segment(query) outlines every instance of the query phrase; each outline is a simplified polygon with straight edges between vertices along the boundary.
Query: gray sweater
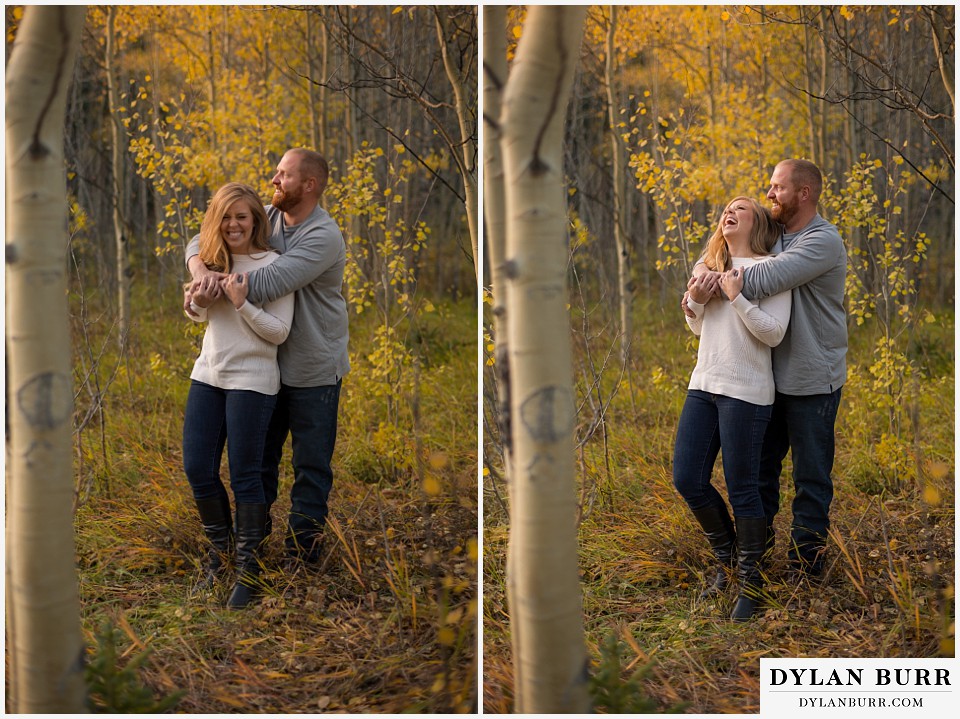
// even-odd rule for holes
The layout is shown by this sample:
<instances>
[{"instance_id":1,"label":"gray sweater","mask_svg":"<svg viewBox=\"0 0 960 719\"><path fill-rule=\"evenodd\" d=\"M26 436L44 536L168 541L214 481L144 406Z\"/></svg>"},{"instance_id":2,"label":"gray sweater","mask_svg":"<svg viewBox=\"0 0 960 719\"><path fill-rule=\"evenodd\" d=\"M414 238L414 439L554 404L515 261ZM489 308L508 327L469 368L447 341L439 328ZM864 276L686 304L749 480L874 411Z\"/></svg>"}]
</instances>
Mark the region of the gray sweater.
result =
<instances>
[{"instance_id":1,"label":"gray sweater","mask_svg":"<svg viewBox=\"0 0 960 719\"><path fill-rule=\"evenodd\" d=\"M777 256L745 270L743 293L748 299L759 299L773 296L787 290L792 290L792 314L784 339L773 351L773 369L777 392L790 395L808 395L832 393L844 384L846 376L847 331L844 303L846 268L846 250L836 227L826 221L818 214L800 232L782 235L783 251Z\"/></svg>"},{"instance_id":2,"label":"gray sweater","mask_svg":"<svg viewBox=\"0 0 960 719\"><path fill-rule=\"evenodd\" d=\"M273 228L271 244L282 255L271 264L250 274L248 300L259 306L295 291L294 320L287 340L279 346L278 359L282 384L298 388L334 385L349 371L347 305L341 293L346 255L345 244L338 226L329 214L318 205L304 222L285 231L282 212L271 206L265 207ZM186 249L186 260L198 253L198 238L194 238Z\"/></svg>"}]
</instances>

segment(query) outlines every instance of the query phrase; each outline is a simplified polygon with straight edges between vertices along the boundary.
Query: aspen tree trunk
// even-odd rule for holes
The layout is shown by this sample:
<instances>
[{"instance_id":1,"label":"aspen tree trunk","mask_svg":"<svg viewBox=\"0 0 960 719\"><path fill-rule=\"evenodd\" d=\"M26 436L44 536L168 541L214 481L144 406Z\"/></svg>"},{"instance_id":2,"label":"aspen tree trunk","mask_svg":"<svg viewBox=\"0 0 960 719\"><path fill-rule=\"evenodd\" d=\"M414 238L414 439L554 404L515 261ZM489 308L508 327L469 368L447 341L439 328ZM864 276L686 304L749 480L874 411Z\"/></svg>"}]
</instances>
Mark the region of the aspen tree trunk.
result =
<instances>
[{"instance_id":1,"label":"aspen tree trunk","mask_svg":"<svg viewBox=\"0 0 960 719\"><path fill-rule=\"evenodd\" d=\"M506 51L506 6L484 5L483 10L484 18L483 41L483 88L485 137L483 145L485 234L487 243L486 266L490 274L495 352L495 368L497 375L498 401L506 478L510 477L509 395L508 390L509 381L506 318L506 227L504 177L500 139L501 97L508 73Z\"/></svg>"},{"instance_id":2,"label":"aspen tree trunk","mask_svg":"<svg viewBox=\"0 0 960 719\"><path fill-rule=\"evenodd\" d=\"M569 6L531 6L504 93L501 125L507 224L507 308L513 458L511 483L510 566L508 590L514 658L516 712L529 713L587 712L590 708L577 557L574 445L575 409L566 273L568 258L566 196L564 191L562 145L565 114L579 51L586 9Z\"/></svg>"},{"instance_id":3,"label":"aspen tree trunk","mask_svg":"<svg viewBox=\"0 0 960 719\"><path fill-rule=\"evenodd\" d=\"M480 275L481 266L479 258L478 230L479 226L478 176L476 162L477 153L469 118L470 112L464 86L464 78L457 70L450 55L447 38L448 27L447 18L447 9L440 6L434 8L438 43L440 48L446 74L454 95L454 106L458 120L460 134L461 156L457 160L458 167L464 186L465 205L470 235L473 261L478 284L481 280Z\"/></svg>"},{"instance_id":4,"label":"aspen tree trunk","mask_svg":"<svg viewBox=\"0 0 960 719\"><path fill-rule=\"evenodd\" d=\"M615 35L616 37L618 6L610 6L610 22L607 33L605 74L606 78L612 161L613 213L614 236L618 265L618 289L621 337L620 338L620 351L621 361L625 366L629 359L629 350L632 339L631 309L632 301L632 285L630 275L630 249L626 240L624 211L625 201L625 161L623 144L617 124L617 118L620 105L617 84Z\"/></svg>"},{"instance_id":5,"label":"aspen tree trunk","mask_svg":"<svg viewBox=\"0 0 960 719\"><path fill-rule=\"evenodd\" d=\"M66 98L85 15L84 6L28 6L16 37L6 74L6 255L9 445L7 496L7 627L13 713L78 713L86 711L80 612L73 538L71 424L73 395L66 296L66 238L67 216L63 140Z\"/></svg>"},{"instance_id":6,"label":"aspen tree trunk","mask_svg":"<svg viewBox=\"0 0 960 719\"><path fill-rule=\"evenodd\" d=\"M819 21L821 30L819 34L820 40L820 60L821 66L820 83L818 95L822 98L820 102L820 139L819 146L822 154L820 158L825 166L827 161L828 113L828 104L825 98L828 88L828 70L830 66L826 35L826 24L825 13L821 7L819 14Z\"/></svg>"},{"instance_id":7,"label":"aspen tree trunk","mask_svg":"<svg viewBox=\"0 0 960 719\"><path fill-rule=\"evenodd\" d=\"M306 51L307 71L307 82L309 97L311 134L313 149L323 154L331 161L326 143L327 133L326 113L327 101L327 91L325 83L327 79L328 32L325 16L325 8L320 6L308 11L306 19L307 45ZM315 49L317 30L317 14L319 14L320 46L319 50L320 78L316 78L316 68L317 62Z\"/></svg>"},{"instance_id":8,"label":"aspen tree trunk","mask_svg":"<svg viewBox=\"0 0 960 719\"><path fill-rule=\"evenodd\" d=\"M503 461L503 473L509 485L512 474L510 415L509 370L506 312L506 227L504 177L500 139L501 96L508 76L506 36L507 11L505 6L484 5L483 10L483 73L484 141L482 145L484 169L483 179L484 234L486 241L485 265L490 275L492 305L496 384L499 430ZM514 562L512 556L513 543L508 543L506 562L506 576L512 576Z\"/></svg>"},{"instance_id":9,"label":"aspen tree trunk","mask_svg":"<svg viewBox=\"0 0 960 719\"><path fill-rule=\"evenodd\" d=\"M117 84L115 56L115 30L116 6L110 5L107 12L107 28L105 48L105 60L112 145L111 150L111 165L113 177L113 222L116 252L116 267L119 339L122 352L128 338L130 318L130 283L131 273L127 237L124 226L121 207L124 195L123 151L122 140L123 134L117 109L120 104Z\"/></svg>"},{"instance_id":10,"label":"aspen tree trunk","mask_svg":"<svg viewBox=\"0 0 960 719\"><path fill-rule=\"evenodd\" d=\"M943 19L928 6L925 10L931 25L931 34L934 51L937 60L943 86L949 97L950 103L950 115L955 116L955 84L952 69L953 63L946 48L950 47L943 39L945 32Z\"/></svg>"}]
</instances>

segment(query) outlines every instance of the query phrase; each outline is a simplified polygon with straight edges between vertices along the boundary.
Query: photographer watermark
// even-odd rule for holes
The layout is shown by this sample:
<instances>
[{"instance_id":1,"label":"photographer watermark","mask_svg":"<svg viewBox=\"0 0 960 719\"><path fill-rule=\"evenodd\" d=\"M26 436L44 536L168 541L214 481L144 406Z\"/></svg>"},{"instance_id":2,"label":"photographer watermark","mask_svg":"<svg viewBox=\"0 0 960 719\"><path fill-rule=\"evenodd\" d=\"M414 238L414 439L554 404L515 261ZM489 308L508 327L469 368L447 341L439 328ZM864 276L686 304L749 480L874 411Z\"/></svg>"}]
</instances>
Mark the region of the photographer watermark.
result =
<instances>
[{"instance_id":1,"label":"photographer watermark","mask_svg":"<svg viewBox=\"0 0 960 719\"><path fill-rule=\"evenodd\" d=\"M896 712L900 715L927 713L931 716L952 715L956 710L956 685L960 678L955 658L927 659L761 659L761 681L760 708L761 716L783 718L795 716L850 716L859 713Z\"/></svg>"}]
</instances>

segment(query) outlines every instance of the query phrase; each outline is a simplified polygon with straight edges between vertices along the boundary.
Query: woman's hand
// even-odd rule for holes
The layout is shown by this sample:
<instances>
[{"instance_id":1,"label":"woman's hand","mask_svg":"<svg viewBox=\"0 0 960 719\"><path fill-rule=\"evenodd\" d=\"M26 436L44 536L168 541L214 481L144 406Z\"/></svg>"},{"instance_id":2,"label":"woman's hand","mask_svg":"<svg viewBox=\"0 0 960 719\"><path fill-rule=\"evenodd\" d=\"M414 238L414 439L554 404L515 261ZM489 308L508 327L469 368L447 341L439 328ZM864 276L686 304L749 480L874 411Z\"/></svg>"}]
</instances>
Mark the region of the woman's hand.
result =
<instances>
[{"instance_id":1,"label":"woman's hand","mask_svg":"<svg viewBox=\"0 0 960 719\"><path fill-rule=\"evenodd\" d=\"M743 270L740 268L736 268L722 274L719 284L724 293L731 302L739 295L743 287Z\"/></svg>"},{"instance_id":2,"label":"woman's hand","mask_svg":"<svg viewBox=\"0 0 960 719\"><path fill-rule=\"evenodd\" d=\"M199 280L195 281L185 293L185 304L188 309L191 301L199 307L204 308L208 307L221 296L222 292L217 276L214 274L209 274Z\"/></svg>"},{"instance_id":3,"label":"woman's hand","mask_svg":"<svg viewBox=\"0 0 960 719\"><path fill-rule=\"evenodd\" d=\"M717 293L721 273L711 271L707 271L702 274L692 277L688 283L688 288L689 298L700 304L706 304Z\"/></svg>"},{"instance_id":4,"label":"woman's hand","mask_svg":"<svg viewBox=\"0 0 960 719\"><path fill-rule=\"evenodd\" d=\"M233 274L225 276L220 282L220 286L225 294L230 300L236 309L240 309L246 301L248 290L248 272L241 274Z\"/></svg>"}]
</instances>

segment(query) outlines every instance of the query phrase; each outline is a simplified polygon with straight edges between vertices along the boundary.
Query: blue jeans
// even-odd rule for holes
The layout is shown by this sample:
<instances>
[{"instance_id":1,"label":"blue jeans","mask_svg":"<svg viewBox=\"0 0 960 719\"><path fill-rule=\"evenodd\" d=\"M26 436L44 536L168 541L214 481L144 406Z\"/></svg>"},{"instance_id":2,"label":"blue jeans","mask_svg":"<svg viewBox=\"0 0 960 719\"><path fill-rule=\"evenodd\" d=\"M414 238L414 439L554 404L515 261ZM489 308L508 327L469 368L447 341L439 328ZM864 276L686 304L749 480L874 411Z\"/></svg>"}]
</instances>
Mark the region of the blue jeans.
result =
<instances>
[{"instance_id":1,"label":"blue jeans","mask_svg":"<svg viewBox=\"0 0 960 719\"><path fill-rule=\"evenodd\" d=\"M710 482L714 464L722 446L722 460L729 500L734 516L755 518L764 516L759 489L760 454L771 412L771 406L757 405L733 398L689 389L678 424L673 461L673 481L676 488L692 510L724 505L723 497Z\"/></svg>"},{"instance_id":2,"label":"blue jeans","mask_svg":"<svg viewBox=\"0 0 960 719\"><path fill-rule=\"evenodd\" d=\"M821 568L817 557L825 544L829 525L829 510L833 495L832 469L834 460L835 438L834 429L842 388L828 394L799 396L777 393L770 424L765 438L761 460L760 478L761 494L765 513L770 522L779 510L780 476L783 460L790 449L792 458L795 495L792 506L792 544L789 554L792 559L810 563L816 568Z\"/></svg>"},{"instance_id":3,"label":"blue jeans","mask_svg":"<svg viewBox=\"0 0 960 719\"><path fill-rule=\"evenodd\" d=\"M265 498L263 485L259 470L262 462L267 430L277 397L246 390L226 390L193 380L190 387L184 415L183 438L184 469L196 500L228 497L220 478L221 457L226 443L231 485L236 503L264 503Z\"/></svg>"},{"instance_id":4,"label":"blue jeans","mask_svg":"<svg viewBox=\"0 0 960 719\"><path fill-rule=\"evenodd\" d=\"M273 504L277 497L279 485L279 467L287 434L292 436L292 459L294 471L294 481L291 491L291 510L288 522L290 532L302 546L309 546L309 540L321 533L328 513L327 503L333 482L332 461L337 431L338 407L342 380L335 385L304 388L282 385L268 432L262 470L263 483L268 505Z\"/></svg>"}]
</instances>

